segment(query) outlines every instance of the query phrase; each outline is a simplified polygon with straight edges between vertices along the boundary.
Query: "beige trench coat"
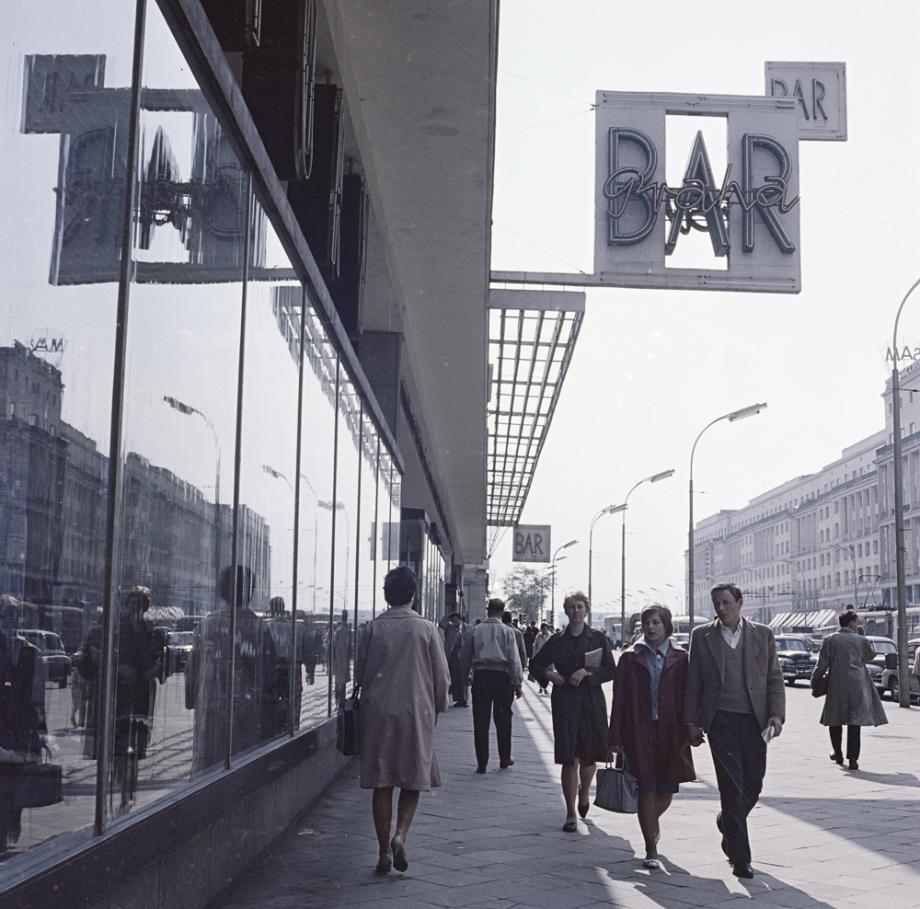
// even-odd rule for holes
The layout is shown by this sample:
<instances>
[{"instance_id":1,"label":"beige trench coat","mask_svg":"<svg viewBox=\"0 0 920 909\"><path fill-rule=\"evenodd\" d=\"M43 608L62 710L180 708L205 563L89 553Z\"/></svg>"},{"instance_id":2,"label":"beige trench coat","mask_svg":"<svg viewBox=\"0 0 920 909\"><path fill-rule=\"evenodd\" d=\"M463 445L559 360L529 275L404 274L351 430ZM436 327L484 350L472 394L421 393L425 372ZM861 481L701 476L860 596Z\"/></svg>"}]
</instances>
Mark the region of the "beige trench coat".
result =
<instances>
[{"instance_id":1,"label":"beige trench coat","mask_svg":"<svg viewBox=\"0 0 920 909\"><path fill-rule=\"evenodd\" d=\"M360 784L362 788L396 787L419 790L428 790L441 784L434 746L434 730L437 714L446 711L448 704L449 671L439 633L435 625L424 619L409 606L392 607L364 628L360 637L355 669L356 682L360 687Z\"/></svg>"},{"instance_id":2,"label":"beige trench coat","mask_svg":"<svg viewBox=\"0 0 920 909\"><path fill-rule=\"evenodd\" d=\"M869 640L850 628L844 628L824 639L812 679L819 679L826 673L828 677L828 689L820 720L821 725L834 725L879 726L888 722L880 697L872 683L866 667L876 654Z\"/></svg>"}]
</instances>

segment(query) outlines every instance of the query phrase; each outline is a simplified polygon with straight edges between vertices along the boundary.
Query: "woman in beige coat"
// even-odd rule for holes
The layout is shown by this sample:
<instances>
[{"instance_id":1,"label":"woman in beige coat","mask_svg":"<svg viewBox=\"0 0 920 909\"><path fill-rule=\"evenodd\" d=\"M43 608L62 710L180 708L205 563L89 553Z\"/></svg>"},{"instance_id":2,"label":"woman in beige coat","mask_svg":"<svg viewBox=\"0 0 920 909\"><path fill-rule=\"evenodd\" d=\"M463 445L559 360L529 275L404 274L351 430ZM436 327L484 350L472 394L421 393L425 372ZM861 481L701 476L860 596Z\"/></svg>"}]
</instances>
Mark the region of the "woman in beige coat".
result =
<instances>
[{"instance_id":1,"label":"woman in beige coat","mask_svg":"<svg viewBox=\"0 0 920 909\"><path fill-rule=\"evenodd\" d=\"M447 710L450 678L445 654L436 626L411 609L417 589L416 576L406 567L397 567L386 574L383 593L390 608L365 628L360 639L355 668L356 687L360 689L360 785L374 790L372 804L374 822L379 845L378 872L387 873L393 865L402 872L408 867L405 843L421 792L441 785L434 747L434 728L438 714ZM390 840L393 788L400 788L395 835Z\"/></svg>"},{"instance_id":2,"label":"woman in beige coat","mask_svg":"<svg viewBox=\"0 0 920 909\"><path fill-rule=\"evenodd\" d=\"M867 639L857 632L858 616L854 610L846 610L838 616L840 630L824 639L817 664L812 677L812 686L826 674L828 682L826 699L820 720L821 725L828 726L833 750L830 758L839 765L843 765L842 726L847 725L847 756L849 770L858 770L862 726L879 726L887 723L887 718L878 693L872 683L866 667L875 655L875 650Z\"/></svg>"}]
</instances>

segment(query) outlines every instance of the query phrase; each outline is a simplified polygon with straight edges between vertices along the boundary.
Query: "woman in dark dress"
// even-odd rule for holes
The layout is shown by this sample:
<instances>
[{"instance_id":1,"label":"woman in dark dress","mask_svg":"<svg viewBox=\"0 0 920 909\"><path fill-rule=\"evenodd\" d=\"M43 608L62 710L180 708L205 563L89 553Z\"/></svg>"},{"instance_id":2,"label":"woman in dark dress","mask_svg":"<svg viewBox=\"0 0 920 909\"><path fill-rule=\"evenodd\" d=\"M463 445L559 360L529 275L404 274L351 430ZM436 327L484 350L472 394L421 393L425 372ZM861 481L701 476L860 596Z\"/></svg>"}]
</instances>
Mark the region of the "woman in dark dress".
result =
<instances>
[{"instance_id":1,"label":"woman in dark dress","mask_svg":"<svg viewBox=\"0 0 920 909\"><path fill-rule=\"evenodd\" d=\"M641 612L642 635L631 648L620 655L616 671L609 743L612 751L624 751L628 770L636 776L640 786L638 818L645 843L645 868L659 868L657 846L660 834L659 819L669 806L679 783L696 779L682 716L688 661L688 653L671 641L673 625L670 611L665 606L651 605Z\"/></svg>"},{"instance_id":2,"label":"woman in dark dress","mask_svg":"<svg viewBox=\"0 0 920 909\"><path fill-rule=\"evenodd\" d=\"M590 603L583 593L577 592L567 596L563 606L569 622L565 629L545 642L530 660L530 670L537 679L546 679L554 684L551 699L556 763L562 765L561 780L566 806L566 820L562 830L574 833L577 829L576 809L582 819L587 815L590 803L590 788L598 760L605 760L608 752L608 731L606 703L601 685L614 677L615 666L608 641L602 631L591 629L586 623L590 613Z\"/></svg>"}]
</instances>

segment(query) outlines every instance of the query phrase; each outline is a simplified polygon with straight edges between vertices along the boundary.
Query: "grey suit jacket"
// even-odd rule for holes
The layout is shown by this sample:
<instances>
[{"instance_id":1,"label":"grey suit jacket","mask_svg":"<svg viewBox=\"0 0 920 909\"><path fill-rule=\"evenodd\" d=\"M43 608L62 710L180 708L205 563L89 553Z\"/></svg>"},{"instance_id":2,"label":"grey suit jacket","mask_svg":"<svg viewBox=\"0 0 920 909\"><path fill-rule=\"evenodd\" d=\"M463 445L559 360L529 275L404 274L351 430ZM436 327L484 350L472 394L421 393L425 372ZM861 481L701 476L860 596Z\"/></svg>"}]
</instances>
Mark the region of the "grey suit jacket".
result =
<instances>
[{"instance_id":1,"label":"grey suit jacket","mask_svg":"<svg viewBox=\"0 0 920 909\"><path fill-rule=\"evenodd\" d=\"M706 625L697 627L691 635L688 675L685 692L684 715L685 723L698 725L707 731L718 708L724 674L724 657L720 623L716 620ZM761 730L766 727L769 717L777 716L785 721L785 696L784 681L776 653L774 636L770 628L743 618L744 676L755 717Z\"/></svg>"}]
</instances>

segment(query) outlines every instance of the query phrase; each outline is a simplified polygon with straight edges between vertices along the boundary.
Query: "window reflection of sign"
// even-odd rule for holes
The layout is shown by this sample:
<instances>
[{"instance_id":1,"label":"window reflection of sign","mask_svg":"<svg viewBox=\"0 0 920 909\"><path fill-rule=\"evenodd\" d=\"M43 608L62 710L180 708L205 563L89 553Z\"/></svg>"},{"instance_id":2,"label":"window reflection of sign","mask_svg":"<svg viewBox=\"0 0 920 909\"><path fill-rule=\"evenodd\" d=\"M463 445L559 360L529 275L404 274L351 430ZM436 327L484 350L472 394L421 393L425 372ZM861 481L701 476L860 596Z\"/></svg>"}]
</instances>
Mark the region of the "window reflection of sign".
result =
<instances>
[{"instance_id":1,"label":"window reflection of sign","mask_svg":"<svg viewBox=\"0 0 920 909\"><path fill-rule=\"evenodd\" d=\"M766 95L773 97L787 97L794 100L798 119L800 140L830 140L845 141L847 137L846 96L846 65L842 62L765 62Z\"/></svg>"},{"instance_id":2,"label":"window reflection of sign","mask_svg":"<svg viewBox=\"0 0 920 909\"><path fill-rule=\"evenodd\" d=\"M53 285L118 281L122 250L122 219L125 203L127 142L131 97L129 88L103 88L105 57L88 55L30 55L25 58L22 129L26 133L61 133L61 142L50 280ZM179 174L166 130L156 129L148 152L140 162L141 183L138 200L138 245L146 249L156 229L176 229L188 253L184 262L136 262L136 279L182 283L241 280L249 179L200 90L144 89L142 110L184 112L194 117L192 171L187 177ZM265 259L264 214L260 211L254 222L251 266L262 269Z\"/></svg>"},{"instance_id":3,"label":"window reflection of sign","mask_svg":"<svg viewBox=\"0 0 920 909\"><path fill-rule=\"evenodd\" d=\"M595 272L601 283L633 286L798 292L799 285L798 129L793 99L598 92L597 99L597 164ZM728 165L724 175L714 175L702 133L698 133L680 186L670 186L665 182L666 118L675 115L724 117L727 125ZM666 268L666 257L673 253L681 236L693 230L708 233L715 256L728 258L728 270Z\"/></svg>"}]
</instances>

